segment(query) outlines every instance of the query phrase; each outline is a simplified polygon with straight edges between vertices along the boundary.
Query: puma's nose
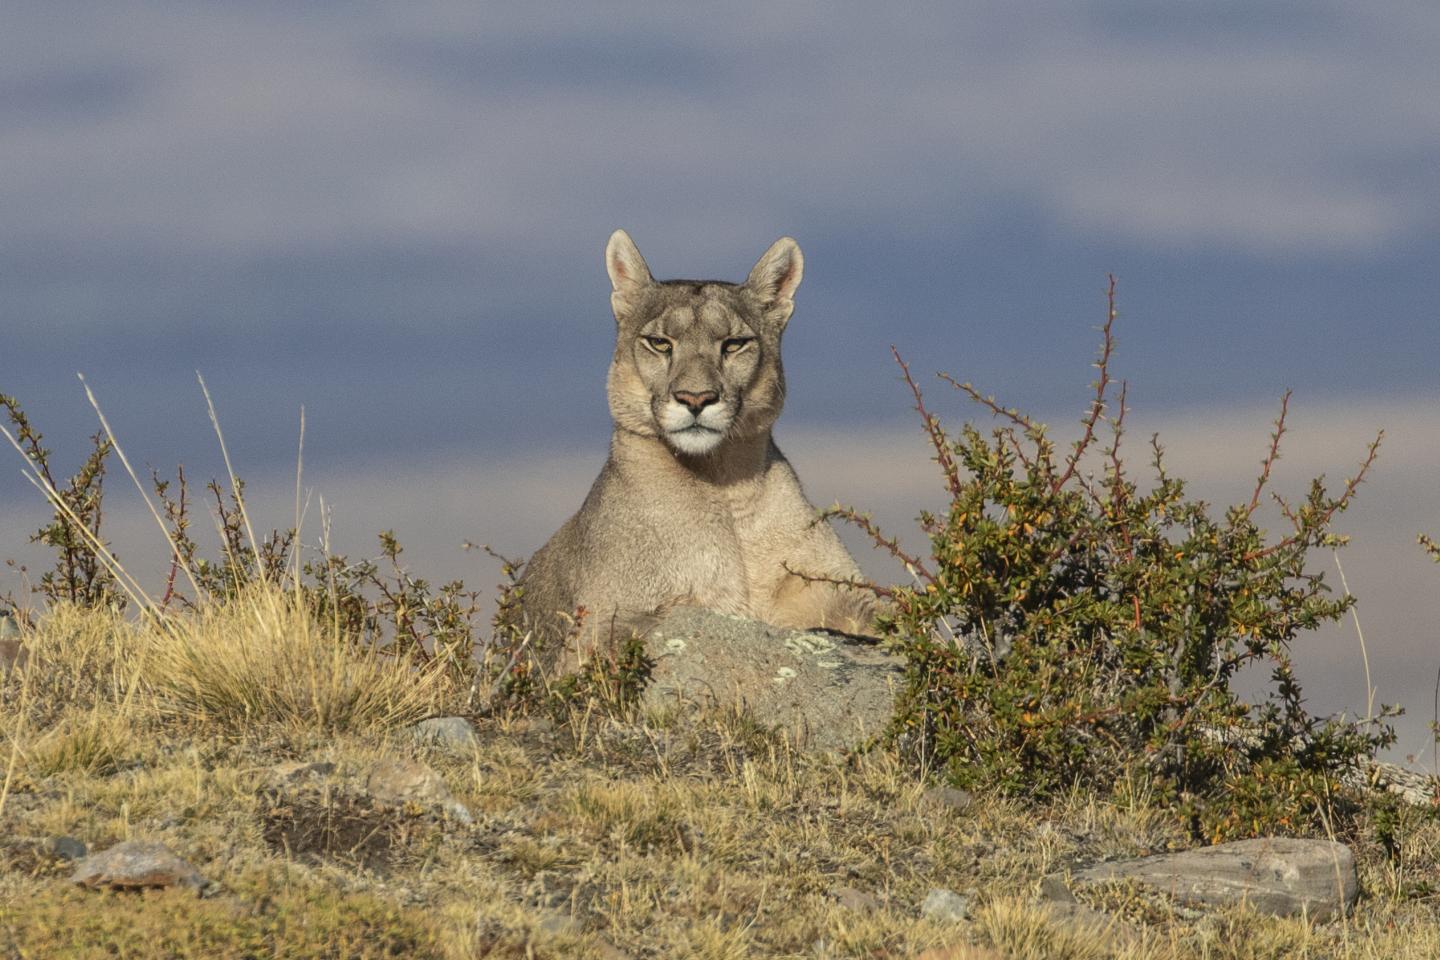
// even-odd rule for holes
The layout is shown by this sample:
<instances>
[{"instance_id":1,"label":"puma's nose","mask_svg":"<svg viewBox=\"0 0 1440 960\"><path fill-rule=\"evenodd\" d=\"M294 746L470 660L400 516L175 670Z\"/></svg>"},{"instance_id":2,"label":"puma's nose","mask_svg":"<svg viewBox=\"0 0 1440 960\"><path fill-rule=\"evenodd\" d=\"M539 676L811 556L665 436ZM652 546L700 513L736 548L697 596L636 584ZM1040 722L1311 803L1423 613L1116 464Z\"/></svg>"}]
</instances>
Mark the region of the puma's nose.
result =
<instances>
[{"instance_id":1,"label":"puma's nose","mask_svg":"<svg viewBox=\"0 0 1440 960\"><path fill-rule=\"evenodd\" d=\"M716 391L707 391L700 393L696 393L685 391L676 391L672 393L673 399L687 407L693 415L698 415L707 406L717 402L719 398Z\"/></svg>"}]
</instances>

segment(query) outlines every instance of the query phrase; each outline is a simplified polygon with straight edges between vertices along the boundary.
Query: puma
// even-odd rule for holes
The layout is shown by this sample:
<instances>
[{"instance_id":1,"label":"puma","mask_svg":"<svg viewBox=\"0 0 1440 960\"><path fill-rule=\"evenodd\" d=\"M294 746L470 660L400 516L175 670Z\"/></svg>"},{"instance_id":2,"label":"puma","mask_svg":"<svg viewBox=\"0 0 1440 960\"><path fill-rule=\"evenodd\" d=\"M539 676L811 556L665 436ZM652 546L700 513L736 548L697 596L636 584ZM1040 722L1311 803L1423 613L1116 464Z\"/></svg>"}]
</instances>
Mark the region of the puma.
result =
<instances>
[{"instance_id":1,"label":"puma","mask_svg":"<svg viewBox=\"0 0 1440 960\"><path fill-rule=\"evenodd\" d=\"M780 344L803 272L803 256L794 239L781 238L763 254L744 283L677 280L657 282L631 238L619 229L610 238L605 252L617 337L606 385L614 427L609 457L581 507L530 560L520 581L520 602L529 622L545 634L565 633L580 607L592 631L635 630L672 607L687 605L765 621L780 627L865 632L874 616L873 596L848 584L861 580L857 565L828 524L819 523L794 471L771 437L786 394Z\"/></svg>"}]
</instances>

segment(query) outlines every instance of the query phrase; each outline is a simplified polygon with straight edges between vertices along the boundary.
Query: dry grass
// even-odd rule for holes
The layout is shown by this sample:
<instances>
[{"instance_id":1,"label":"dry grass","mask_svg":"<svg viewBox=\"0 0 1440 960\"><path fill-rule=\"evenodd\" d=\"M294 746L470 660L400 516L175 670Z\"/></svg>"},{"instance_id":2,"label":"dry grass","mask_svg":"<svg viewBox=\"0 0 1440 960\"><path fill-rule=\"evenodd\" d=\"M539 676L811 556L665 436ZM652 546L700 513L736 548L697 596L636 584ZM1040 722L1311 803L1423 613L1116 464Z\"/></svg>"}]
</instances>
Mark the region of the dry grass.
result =
<instances>
[{"instance_id":1,"label":"dry grass","mask_svg":"<svg viewBox=\"0 0 1440 960\"><path fill-rule=\"evenodd\" d=\"M296 595L274 588L256 587L232 601L207 605L194 616L160 618L148 629L147 678L166 708L181 716L199 717L240 730L262 722L335 732L400 726L431 713L443 698L445 677L438 663L427 669L359 648L357 640L342 635L335 624L319 622Z\"/></svg>"},{"instance_id":2,"label":"dry grass","mask_svg":"<svg viewBox=\"0 0 1440 960\"><path fill-rule=\"evenodd\" d=\"M0 683L0 721L15 762L0 829L0 949L13 956L739 958L743 957L1124 958L1417 960L1440 955L1440 828L1417 817L1402 820L1387 848L1373 837L1355 838L1367 895L1352 919L1320 926L1233 913L1120 917L1111 929L1065 922L1036 904L1039 878L1075 862L1158 851L1187 842L1176 820L1137 787L1106 803L1079 792L1046 811L989 799L958 810L927 796L921 776L884 752L844 761L800 757L734 709L685 723L578 705L560 719L497 716L480 722L480 744L459 753L414 744L398 727L444 702L441 681L361 651L272 591L186 617L132 624L103 613L57 609L24 639L32 659ZM45 839L67 834L98 848L126 838L163 840L220 886L213 899L175 893L127 896L79 892L67 883L66 868L38 852ZM371 761L396 754L421 756L475 814L472 825L372 807L358 788ZM934 887L970 897L971 918L957 923L925 919L919 906ZM268 768L295 759L333 761L337 772L313 783L280 786Z\"/></svg>"}]
</instances>

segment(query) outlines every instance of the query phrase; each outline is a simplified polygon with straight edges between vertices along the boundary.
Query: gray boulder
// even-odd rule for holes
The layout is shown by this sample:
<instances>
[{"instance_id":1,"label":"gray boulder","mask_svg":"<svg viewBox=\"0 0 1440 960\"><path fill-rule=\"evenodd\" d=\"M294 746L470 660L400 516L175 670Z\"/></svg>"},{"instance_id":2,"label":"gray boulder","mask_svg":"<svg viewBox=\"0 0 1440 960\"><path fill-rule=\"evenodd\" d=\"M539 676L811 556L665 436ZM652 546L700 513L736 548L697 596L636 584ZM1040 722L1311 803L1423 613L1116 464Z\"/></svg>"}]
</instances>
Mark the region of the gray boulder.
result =
<instances>
[{"instance_id":1,"label":"gray boulder","mask_svg":"<svg viewBox=\"0 0 1440 960\"><path fill-rule=\"evenodd\" d=\"M1278 916L1306 915L1319 921L1346 914L1358 896L1358 881L1353 853L1346 845L1330 841L1283 838L1263 838L1219 844L1215 846L1097 865L1073 875L1072 886L1114 880L1136 880L1191 906L1225 906L1244 902L1260 912Z\"/></svg>"},{"instance_id":2,"label":"gray boulder","mask_svg":"<svg viewBox=\"0 0 1440 960\"><path fill-rule=\"evenodd\" d=\"M665 616L647 635L646 648L655 665L643 702L647 706L743 704L757 721L786 730L803 749L820 752L851 750L882 731L891 719L903 664L875 645L834 633L786 630L760 622L694 608L680 608Z\"/></svg>"}]
</instances>

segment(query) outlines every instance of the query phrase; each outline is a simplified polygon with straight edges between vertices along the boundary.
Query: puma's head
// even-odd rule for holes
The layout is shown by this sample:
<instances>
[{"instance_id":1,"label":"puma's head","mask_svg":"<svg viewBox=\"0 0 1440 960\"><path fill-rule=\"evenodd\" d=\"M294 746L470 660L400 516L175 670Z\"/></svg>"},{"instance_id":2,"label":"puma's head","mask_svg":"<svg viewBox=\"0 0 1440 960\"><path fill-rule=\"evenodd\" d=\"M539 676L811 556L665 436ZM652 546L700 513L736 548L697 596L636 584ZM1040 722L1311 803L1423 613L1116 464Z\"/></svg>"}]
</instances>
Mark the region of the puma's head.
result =
<instances>
[{"instance_id":1,"label":"puma's head","mask_svg":"<svg viewBox=\"0 0 1440 960\"><path fill-rule=\"evenodd\" d=\"M780 356L781 335L793 309L793 295L802 278L803 258L794 239L782 237L765 252L742 285L715 281L655 281L637 247L622 229L611 235L604 258L613 289L611 301L617 324L617 343L608 379L609 403L614 420L622 430L663 439L678 454L701 455L715 451L727 439L766 435L781 411L785 388Z\"/></svg>"}]
</instances>

